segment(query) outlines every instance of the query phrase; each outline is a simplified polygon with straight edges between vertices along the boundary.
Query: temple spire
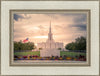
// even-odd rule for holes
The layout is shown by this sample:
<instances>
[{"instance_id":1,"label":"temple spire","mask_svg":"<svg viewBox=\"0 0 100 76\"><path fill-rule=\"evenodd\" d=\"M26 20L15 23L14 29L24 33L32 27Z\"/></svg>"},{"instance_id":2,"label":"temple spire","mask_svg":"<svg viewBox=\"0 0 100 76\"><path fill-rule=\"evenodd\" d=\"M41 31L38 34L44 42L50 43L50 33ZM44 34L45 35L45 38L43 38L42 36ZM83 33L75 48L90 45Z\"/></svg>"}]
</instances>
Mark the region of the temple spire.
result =
<instances>
[{"instance_id":1,"label":"temple spire","mask_svg":"<svg viewBox=\"0 0 100 76\"><path fill-rule=\"evenodd\" d=\"M54 39L52 37L51 26L51 20L50 22L49 31L48 35L48 39L49 41Z\"/></svg>"},{"instance_id":2,"label":"temple spire","mask_svg":"<svg viewBox=\"0 0 100 76\"><path fill-rule=\"evenodd\" d=\"M50 23L49 33L51 33L51 20Z\"/></svg>"}]
</instances>

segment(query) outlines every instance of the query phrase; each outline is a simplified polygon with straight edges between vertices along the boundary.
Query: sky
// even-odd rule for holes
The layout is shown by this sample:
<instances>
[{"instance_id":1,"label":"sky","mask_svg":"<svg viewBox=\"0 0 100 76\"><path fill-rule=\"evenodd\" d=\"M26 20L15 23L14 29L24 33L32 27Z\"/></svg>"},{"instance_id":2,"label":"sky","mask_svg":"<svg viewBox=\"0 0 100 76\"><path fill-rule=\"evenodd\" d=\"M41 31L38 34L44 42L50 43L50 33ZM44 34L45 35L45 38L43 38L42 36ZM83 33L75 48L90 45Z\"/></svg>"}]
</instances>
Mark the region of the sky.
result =
<instances>
[{"instance_id":1,"label":"sky","mask_svg":"<svg viewBox=\"0 0 100 76\"><path fill-rule=\"evenodd\" d=\"M48 38L48 34L50 25L50 20L51 22L51 26L53 37L53 38L55 41L56 42L63 42L64 44L65 45L71 42L74 42L76 38L82 36L86 37L86 33L87 19L87 14L85 13L66 13L50 14L19 14L15 13L13 17L14 17L14 41L18 41L22 40L22 41L26 39L26 38L30 38L29 39L30 42L34 42L35 44L36 45L41 42L46 42L47 38Z\"/></svg>"}]
</instances>

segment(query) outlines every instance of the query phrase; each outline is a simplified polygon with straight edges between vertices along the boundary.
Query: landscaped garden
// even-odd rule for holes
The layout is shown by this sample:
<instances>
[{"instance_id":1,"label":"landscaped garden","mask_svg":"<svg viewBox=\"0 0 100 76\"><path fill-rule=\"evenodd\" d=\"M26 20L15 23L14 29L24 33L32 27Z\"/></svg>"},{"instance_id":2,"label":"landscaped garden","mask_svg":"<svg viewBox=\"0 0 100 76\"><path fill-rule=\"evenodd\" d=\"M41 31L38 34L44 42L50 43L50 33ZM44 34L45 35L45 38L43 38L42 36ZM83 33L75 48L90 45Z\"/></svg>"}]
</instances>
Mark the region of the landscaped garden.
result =
<instances>
[{"instance_id":1,"label":"landscaped garden","mask_svg":"<svg viewBox=\"0 0 100 76\"><path fill-rule=\"evenodd\" d=\"M66 44L65 49L70 51L61 51L61 48L58 48L59 51L60 49L60 57L56 56L46 57L40 57L40 51L32 51L32 49L36 49L36 48L33 42L23 43L21 41L19 42L14 42L14 60L66 60L81 61L86 61L86 38L84 37L79 37L75 39L75 42L73 42ZM39 50L41 50L40 48Z\"/></svg>"},{"instance_id":2,"label":"landscaped garden","mask_svg":"<svg viewBox=\"0 0 100 76\"><path fill-rule=\"evenodd\" d=\"M86 53L75 52L61 51L60 53L60 57L56 56L48 57L40 57L40 51L36 51L32 52L15 52L14 55L14 60L67 60L80 61L86 61Z\"/></svg>"}]
</instances>

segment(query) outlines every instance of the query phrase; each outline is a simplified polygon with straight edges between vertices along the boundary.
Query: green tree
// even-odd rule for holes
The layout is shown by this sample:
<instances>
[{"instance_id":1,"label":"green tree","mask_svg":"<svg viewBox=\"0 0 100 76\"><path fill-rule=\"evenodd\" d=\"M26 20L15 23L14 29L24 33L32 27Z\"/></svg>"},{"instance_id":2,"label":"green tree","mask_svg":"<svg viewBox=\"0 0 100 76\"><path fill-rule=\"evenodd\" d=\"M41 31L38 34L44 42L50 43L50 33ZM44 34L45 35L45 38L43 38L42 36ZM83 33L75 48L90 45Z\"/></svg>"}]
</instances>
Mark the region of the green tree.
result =
<instances>
[{"instance_id":1,"label":"green tree","mask_svg":"<svg viewBox=\"0 0 100 76\"><path fill-rule=\"evenodd\" d=\"M20 42L14 42L14 49L15 51L19 50L17 51L22 50L31 50L35 48L36 47L33 42L22 43L22 41L18 41Z\"/></svg>"},{"instance_id":2,"label":"green tree","mask_svg":"<svg viewBox=\"0 0 100 76\"><path fill-rule=\"evenodd\" d=\"M66 45L65 48L69 50L86 50L86 38L82 36L77 38L76 37L75 42L72 42Z\"/></svg>"}]
</instances>

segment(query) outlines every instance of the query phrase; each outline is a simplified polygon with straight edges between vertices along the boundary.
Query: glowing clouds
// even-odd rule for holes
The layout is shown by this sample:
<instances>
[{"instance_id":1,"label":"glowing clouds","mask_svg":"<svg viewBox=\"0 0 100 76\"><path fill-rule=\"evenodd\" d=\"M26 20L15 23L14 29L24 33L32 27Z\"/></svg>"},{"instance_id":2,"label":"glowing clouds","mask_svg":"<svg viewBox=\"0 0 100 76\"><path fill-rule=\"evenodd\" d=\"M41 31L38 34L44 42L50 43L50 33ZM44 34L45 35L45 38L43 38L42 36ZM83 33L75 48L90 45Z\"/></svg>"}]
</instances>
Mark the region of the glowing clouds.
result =
<instances>
[{"instance_id":1,"label":"glowing clouds","mask_svg":"<svg viewBox=\"0 0 100 76\"><path fill-rule=\"evenodd\" d=\"M48 38L48 36L36 36L33 38L41 38L39 39L44 38Z\"/></svg>"},{"instance_id":2,"label":"glowing clouds","mask_svg":"<svg viewBox=\"0 0 100 76\"><path fill-rule=\"evenodd\" d=\"M52 31L54 40L57 42L61 41L62 43L63 41L64 45L75 40L75 38L77 38L79 36L86 36L86 27L87 23L86 20L87 22L86 17L87 17L86 14L82 13L81 14L79 13L80 14L76 13L78 14L70 13L68 13L64 14L16 14L14 18L14 41L19 41L25 39L27 37L28 37L30 42L34 42L35 44L43 41L44 43L48 37L49 28L50 22L50 17L48 15L52 16L51 15L54 17L51 20Z\"/></svg>"}]
</instances>

